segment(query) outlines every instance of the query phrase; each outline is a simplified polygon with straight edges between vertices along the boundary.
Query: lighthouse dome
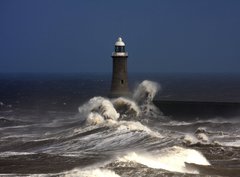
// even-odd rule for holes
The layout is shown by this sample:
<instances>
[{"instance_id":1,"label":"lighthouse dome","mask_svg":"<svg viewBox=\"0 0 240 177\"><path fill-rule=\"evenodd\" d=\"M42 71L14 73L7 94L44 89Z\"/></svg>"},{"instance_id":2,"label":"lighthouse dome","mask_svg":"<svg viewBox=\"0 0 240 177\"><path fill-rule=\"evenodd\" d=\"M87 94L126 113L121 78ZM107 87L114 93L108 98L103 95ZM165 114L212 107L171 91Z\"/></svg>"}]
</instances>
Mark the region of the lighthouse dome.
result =
<instances>
[{"instance_id":1,"label":"lighthouse dome","mask_svg":"<svg viewBox=\"0 0 240 177\"><path fill-rule=\"evenodd\" d=\"M115 44L115 46L125 46L125 43L123 42L121 37L119 37Z\"/></svg>"}]
</instances>

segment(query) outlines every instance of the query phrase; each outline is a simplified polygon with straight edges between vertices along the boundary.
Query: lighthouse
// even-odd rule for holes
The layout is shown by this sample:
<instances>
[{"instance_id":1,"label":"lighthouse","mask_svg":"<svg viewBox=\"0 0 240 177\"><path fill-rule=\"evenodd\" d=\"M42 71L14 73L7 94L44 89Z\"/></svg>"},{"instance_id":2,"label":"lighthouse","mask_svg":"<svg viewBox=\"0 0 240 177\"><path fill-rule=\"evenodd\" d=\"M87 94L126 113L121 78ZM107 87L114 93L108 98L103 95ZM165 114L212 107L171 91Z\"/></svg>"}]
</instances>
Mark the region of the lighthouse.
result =
<instances>
[{"instance_id":1,"label":"lighthouse","mask_svg":"<svg viewBox=\"0 0 240 177\"><path fill-rule=\"evenodd\" d=\"M119 37L115 44L115 49L113 53L112 54L113 64L112 73L112 77L111 90L110 97L131 96L130 95L130 94L128 86L127 64L128 53L126 52L125 47L125 43L123 42L121 37Z\"/></svg>"}]
</instances>

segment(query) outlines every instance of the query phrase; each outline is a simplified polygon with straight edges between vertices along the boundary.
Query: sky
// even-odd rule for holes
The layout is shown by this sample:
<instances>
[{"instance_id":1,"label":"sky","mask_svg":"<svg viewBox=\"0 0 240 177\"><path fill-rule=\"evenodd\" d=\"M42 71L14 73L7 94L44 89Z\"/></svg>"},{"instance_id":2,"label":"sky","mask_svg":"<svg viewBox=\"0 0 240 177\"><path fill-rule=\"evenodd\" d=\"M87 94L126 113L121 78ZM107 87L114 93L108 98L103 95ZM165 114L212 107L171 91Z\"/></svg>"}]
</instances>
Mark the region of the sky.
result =
<instances>
[{"instance_id":1,"label":"sky","mask_svg":"<svg viewBox=\"0 0 240 177\"><path fill-rule=\"evenodd\" d=\"M119 36L123 38L129 55L128 62L128 72L223 72L240 73L240 0L234 0L119 0L20 0L0 0L0 72L112 72L112 61L111 54L114 49L114 44Z\"/></svg>"}]
</instances>

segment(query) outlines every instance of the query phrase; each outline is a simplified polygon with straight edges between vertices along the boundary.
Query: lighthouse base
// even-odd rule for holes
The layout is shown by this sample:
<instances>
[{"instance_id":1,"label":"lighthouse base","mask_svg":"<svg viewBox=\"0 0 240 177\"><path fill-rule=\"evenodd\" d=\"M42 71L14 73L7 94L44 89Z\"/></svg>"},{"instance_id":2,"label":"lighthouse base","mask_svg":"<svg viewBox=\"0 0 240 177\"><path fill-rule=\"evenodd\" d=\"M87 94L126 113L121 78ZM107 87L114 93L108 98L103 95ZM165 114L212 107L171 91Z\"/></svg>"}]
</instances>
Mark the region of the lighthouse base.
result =
<instances>
[{"instance_id":1,"label":"lighthouse base","mask_svg":"<svg viewBox=\"0 0 240 177\"><path fill-rule=\"evenodd\" d=\"M111 92L109 95L110 98L115 98L122 97L131 98L132 97L132 93L130 92Z\"/></svg>"}]
</instances>

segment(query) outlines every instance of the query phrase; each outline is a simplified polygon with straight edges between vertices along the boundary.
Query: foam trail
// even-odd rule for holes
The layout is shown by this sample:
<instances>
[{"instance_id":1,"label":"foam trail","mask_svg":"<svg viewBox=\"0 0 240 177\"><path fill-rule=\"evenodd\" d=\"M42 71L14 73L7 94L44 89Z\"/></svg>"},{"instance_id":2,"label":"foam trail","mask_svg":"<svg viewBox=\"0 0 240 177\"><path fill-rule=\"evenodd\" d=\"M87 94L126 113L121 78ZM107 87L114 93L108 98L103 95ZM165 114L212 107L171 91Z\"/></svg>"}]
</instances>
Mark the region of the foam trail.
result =
<instances>
[{"instance_id":1,"label":"foam trail","mask_svg":"<svg viewBox=\"0 0 240 177\"><path fill-rule=\"evenodd\" d=\"M238 141L230 142L221 142L221 144L223 144L225 146L240 147L240 140L236 140Z\"/></svg>"},{"instance_id":2,"label":"foam trail","mask_svg":"<svg viewBox=\"0 0 240 177\"><path fill-rule=\"evenodd\" d=\"M113 171L105 169L97 168L95 169L75 169L61 173L53 174L34 174L29 176L34 177L47 177L51 176L66 177L121 177L118 175ZM15 176L14 174L13 176Z\"/></svg>"},{"instance_id":3,"label":"foam trail","mask_svg":"<svg viewBox=\"0 0 240 177\"><path fill-rule=\"evenodd\" d=\"M26 155L34 154L36 153L24 152L17 152L8 151L0 153L0 157L5 157L14 156L18 156L23 155L21 156Z\"/></svg>"},{"instance_id":4,"label":"foam trail","mask_svg":"<svg viewBox=\"0 0 240 177\"><path fill-rule=\"evenodd\" d=\"M155 154L144 153L144 154L140 153L132 152L119 159L121 161L131 161L136 162L142 164L151 168L162 169L164 169L170 171L185 173L193 173L197 174L199 172L193 169L186 168L185 163L185 162L189 163L193 163L201 165L210 165L210 164L204 156L199 152L195 150L191 149L187 149L180 147L175 146L173 147L164 149L160 150L160 151L157 155Z\"/></svg>"},{"instance_id":5,"label":"foam trail","mask_svg":"<svg viewBox=\"0 0 240 177\"><path fill-rule=\"evenodd\" d=\"M70 171L67 172L66 171L64 175L60 175L60 176L65 177L121 177L114 172L110 170L97 168L97 169L88 170L74 169Z\"/></svg>"}]
</instances>

